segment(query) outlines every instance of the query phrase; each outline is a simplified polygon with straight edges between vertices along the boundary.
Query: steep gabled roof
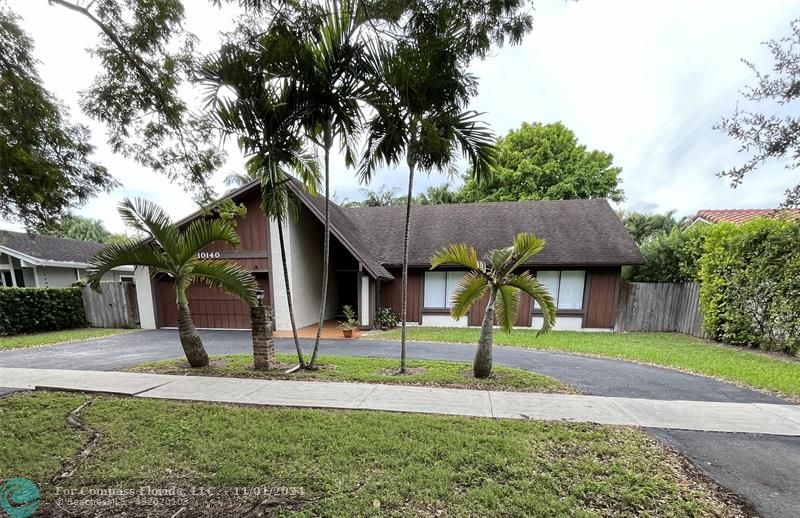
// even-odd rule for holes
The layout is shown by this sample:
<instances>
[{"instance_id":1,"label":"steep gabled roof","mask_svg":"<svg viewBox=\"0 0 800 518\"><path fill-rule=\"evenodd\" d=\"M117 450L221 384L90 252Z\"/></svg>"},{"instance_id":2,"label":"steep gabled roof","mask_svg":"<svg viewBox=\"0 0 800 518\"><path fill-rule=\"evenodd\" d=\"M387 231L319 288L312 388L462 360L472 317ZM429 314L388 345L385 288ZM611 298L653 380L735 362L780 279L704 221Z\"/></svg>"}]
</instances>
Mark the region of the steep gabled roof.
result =
<instances>
[{"instance_id":1,"label":"steep gabled roof","mask_svg":"<svg viewBox=\"0 0 800 518\"><path fill-rule=\"evenodd\" d=\"M0 231L0 250L5 248L15 256L14 252L42 262L57 262L74 263L84 266L105 245L101 243L69 239L42 235L30 236L25 233L6 231Z\"/></svg>"},{"instance_id":2,"label":"steep gabled roof","mask_svg":"<svg viewBox=\"0 0 800 518\"><path fill-rule=\"evenodd\" d=\"M475 247L481 255L489 250L509 246L518 232L532 232L546 241L545 249L530 260L530 266L600 266L644 263L644 258L621 222L606 200L564 200L558 201L503 202L414 206L412 210L410 264L414 266L429 266L432 254L443 246L451 243L464 242ZM360 262L373 277L381 279L394 278L386 268L402 265L404 207L384 207L344 208L332 202L330 208L332 233ZM295 195L320 221L324 221L324 197L307 193L298 181L291 180L290 185ZM224 196L236 199L259 187L257 179ZM184 224L200 214L196 212L178 223Z\"/></svg>"},{"instance_id":3,"label":"steep gabled roof","mask_svg":"<svg viewBox=\"0 0 800 518\"><path fill-rule=\"evenodd\" d=\"M729 222L737 224L743 223L757 217L779 218L800 219L800 209L714 209L712 210L702 210L698 211L694 219L699 219L711 223Z\"/></svg>"},{"instance_id":4,"label":"steep gabled roof","mask_svg":"<svg viewBox=\"0 0 800 518\"><path fill-rule=\"evenodd\" d=\"M509 246L518 232L531 232L546 241L544 250L531 259L530 265L598 266L643 263L643 256L606 200L564 200L552 201L477 203L414 206L412 212L409 259L411 265L426 266L430 264L430 258L438 249L447 244L461 242L474 246L481 255L492 249ZM402 264L404 207L375 207L371 208L347 208L342 210L353 221L375 256L385 266L396 266Z\"/></svg>"}]
</instances>

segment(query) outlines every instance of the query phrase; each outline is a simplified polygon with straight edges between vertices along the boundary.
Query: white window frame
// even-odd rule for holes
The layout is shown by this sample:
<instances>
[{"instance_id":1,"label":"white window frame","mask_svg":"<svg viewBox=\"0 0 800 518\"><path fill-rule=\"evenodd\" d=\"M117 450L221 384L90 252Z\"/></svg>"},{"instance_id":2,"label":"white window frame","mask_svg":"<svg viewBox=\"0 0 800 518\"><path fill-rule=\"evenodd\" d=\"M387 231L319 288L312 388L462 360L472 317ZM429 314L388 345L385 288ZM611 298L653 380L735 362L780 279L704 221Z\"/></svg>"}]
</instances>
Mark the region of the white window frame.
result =
<instances>
[{"instance_id":1,"label":"white window frame","mask_svg":"<svg viewBox=\"0 0 800 518\"><path fill-rule=\"evenodd\" d=\"M536 272L538 278L542 272L558 272L558 288L556 293L552 293L556 306L557 312L581 312L585 311L586 283L587 276L585 270L544 270ZM563 283L563 275L566 271L571 273L580 272L583 274L583 282L580 300L581 300L580 307L576 308L571 308L561 307L560 302ZM542 313L539 305L534 302L534 311L537 313Z\"/></svg>"},{"instance_id":2,"label":"white window frame","mask_svg":"<svg viewBox=\"0 0 800 518\"><path fill-rule=\"evenodd\" d=\"M423 287L423 310L448 310L452 307L452 303L448 294L452 295L454 292L457 285L466 273L465 271L457 270L450 270L446 271L426 271L423 281L426 284ZM428 305L428 302L425 297L426 290L428 286L428 278L429 274L445 274L444 283L444 306L432 305Z\"/></svg>"}]
</instances>

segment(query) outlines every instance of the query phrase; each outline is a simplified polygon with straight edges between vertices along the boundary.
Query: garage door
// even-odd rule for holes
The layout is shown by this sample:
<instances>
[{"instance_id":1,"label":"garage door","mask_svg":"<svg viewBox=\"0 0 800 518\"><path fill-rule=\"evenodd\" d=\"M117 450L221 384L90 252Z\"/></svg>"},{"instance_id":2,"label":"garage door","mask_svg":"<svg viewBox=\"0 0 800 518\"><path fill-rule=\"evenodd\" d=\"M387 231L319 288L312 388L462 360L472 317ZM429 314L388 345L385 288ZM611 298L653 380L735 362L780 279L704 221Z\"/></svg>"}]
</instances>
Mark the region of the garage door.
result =
<instances>
[{"instance_id":1,"label":"garage door","mask_svg":"<svg viewBox=\"0 0 800 518\"><path fill-rule=\"evenodd\" d=\"M196 327L205 328L250 329L250 311L248 305L238 298L230 295L221 290L209 287L203 284L192 284L187 291L187 297L192 318ZM169 278L161 278L156 283L156 294L159 327L177 327L177 311L175 300L174 282ZM265 304L269 304L269 290L267 274L256 274L257 280L260 286L265 292Z\"/></svg>"}]
</instances>

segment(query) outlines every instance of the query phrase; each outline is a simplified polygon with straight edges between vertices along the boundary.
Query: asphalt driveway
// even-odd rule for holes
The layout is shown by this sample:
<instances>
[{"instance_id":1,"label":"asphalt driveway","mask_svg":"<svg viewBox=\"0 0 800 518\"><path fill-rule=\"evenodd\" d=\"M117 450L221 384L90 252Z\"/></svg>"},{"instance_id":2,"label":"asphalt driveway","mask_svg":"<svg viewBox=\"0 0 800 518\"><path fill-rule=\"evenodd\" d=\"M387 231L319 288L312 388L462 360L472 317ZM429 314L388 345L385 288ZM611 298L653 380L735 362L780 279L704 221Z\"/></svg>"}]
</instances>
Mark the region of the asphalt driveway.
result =
<instances>
[{"instance_id":1,"label":"asphalt driveway","mask_svg":"<svg viewBox=\"0 0 800 518\"><path fill-rule=\"evenodd\" d=\"M800 438L670 430L650 430L653 434L675 447L718 482L751 502L764 516L795 517L800 509L800 496L793 479L800 470ZM496 364L533 370L579 387L586 394L650 399L761 403L787 403L780 398L720 381L663 368L622 361L543 351L497 347L494 356ZM155 330L138 332L54 346L0 352L0 367L15 367L96 370L118 370L147 361L183 356L175 330ZM327 340L321 346L321 354L398 357L399 343L370 340ZM249 331L201 331L208 354L250 353L251 349ZM454 344L408 343L409 358L471 361L475 347ZM276 339L276 349L289 353L295 349L290 339ZM306 340L303 348L310 350L311 342Z\"/></svg>"}]
</instances>

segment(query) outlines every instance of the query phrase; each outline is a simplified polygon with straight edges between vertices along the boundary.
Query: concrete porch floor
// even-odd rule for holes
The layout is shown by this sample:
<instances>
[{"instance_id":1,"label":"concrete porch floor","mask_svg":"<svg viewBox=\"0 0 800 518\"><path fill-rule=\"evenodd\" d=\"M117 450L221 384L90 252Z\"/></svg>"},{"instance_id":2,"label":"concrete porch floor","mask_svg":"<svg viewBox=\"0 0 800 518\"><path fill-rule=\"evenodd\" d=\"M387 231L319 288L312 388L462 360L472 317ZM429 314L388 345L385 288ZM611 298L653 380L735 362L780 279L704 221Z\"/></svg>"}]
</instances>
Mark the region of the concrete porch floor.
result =
<instances>
[{"instance_id":1,"label":"concrete porch floor","mask_svg":"<svg viewBox=\"0 0 800 518\"><path fill-rule=\"evenodd\" d=\"M338 320L331 319L325 321L323 327L321 335L321 339L344 339L343 333ZM317 323L297 329L299 338L312 339L316 338L317 327ZM279 331L274 331L273 336L276 338L292 338L292 330L281 330ZM360 334L360 330L355 330L352 338L357 338Z\"/></svg>"}]
</instances>

